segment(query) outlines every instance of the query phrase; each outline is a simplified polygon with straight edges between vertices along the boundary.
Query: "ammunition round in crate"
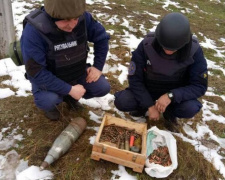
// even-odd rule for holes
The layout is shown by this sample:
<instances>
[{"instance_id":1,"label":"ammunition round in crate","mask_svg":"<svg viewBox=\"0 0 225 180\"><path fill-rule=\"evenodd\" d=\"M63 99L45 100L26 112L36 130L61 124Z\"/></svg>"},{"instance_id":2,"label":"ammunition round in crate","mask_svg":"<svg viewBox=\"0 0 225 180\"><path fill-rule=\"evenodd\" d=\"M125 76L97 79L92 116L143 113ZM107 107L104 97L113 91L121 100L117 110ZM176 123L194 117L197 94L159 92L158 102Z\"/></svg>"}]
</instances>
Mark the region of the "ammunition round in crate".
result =
<instances>
[{"instance_id":1,"label":"ammunition round in crate","mask_svg":"<svg viewBox=\"0 0 225 180\"><path fill-rule=\"evenodd\" d=\"M121 149L125 149L125 145L124 141L122 141L119 148Z\"/></svg>"},{"instance_id":2,"label":"ammunition round in crate","mask_svg":"<svg viewBox=\"0 0 225 180\"><path fill-rule=\"evenodd\" d=\"M134 143L134 135L131 135L130 138L130 147L132 147Z\"/></svg>"},{"instance_id":3,"label":"ammunition round in crate","mask_svg":"<svg viewBox=\"0 0 225 180\"><path fill-rule=\"evenodd\" d=\"M131 148L130 146L130 150L133 152L137 152L136 153L140 152L140 148L137 146L132 146Z\"/></svg>"}]
</instances>

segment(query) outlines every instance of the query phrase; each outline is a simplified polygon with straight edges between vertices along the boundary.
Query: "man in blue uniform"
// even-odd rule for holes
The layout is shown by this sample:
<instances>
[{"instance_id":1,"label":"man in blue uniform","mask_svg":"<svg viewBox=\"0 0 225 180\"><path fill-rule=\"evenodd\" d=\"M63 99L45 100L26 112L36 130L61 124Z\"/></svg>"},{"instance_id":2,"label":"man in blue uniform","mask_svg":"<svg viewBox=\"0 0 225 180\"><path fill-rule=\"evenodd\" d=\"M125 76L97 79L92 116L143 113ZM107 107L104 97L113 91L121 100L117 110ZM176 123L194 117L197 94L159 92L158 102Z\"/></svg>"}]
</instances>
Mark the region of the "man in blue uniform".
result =
<instances>
[{"instance_id":1,"label":"man in blue uniform","mask_svg":"<svg viewBox=\"0 0 225 180\"><path fill-rule=\"evenodd\" d=\"M118 109L122 111L129 111L132 116L143 116L148 110L149 120L159 120L161 112L163 113L166 128L172 131L178 131L177 124L177 117L182 118L191 118L200 111L202 104L196 99L204 95L207 89L207 64L203 54L203 52L196 38L192 36L188 19L183 14L177 13L170 13L163 18L158 25L155 33L149 33L139 45L136 50L132 53L132 58L130 63L128 79L129 83L129 87L122 91L115 93L115 104Z\"/></svg>"},{"instance_id":2,"label":"man in blue uniform","mask_svg":"<svg viewBox=\"0 0 225 180\"><path fill-rule=\"evenodd\" d=\"M54 120L59 119L60 115L59 111L57 109L57 105L63 101L67 102L71 107L75 107L79 104L77 102L81 97L88 99L94 97L100 97L106 95L110 90L110 85L101 73L105 62L108 50L108 44L109 36L102 25L94 19L91 14L85 11L85 0L44 0L44 7L31 12L25 19L26 24L21 39L21 45L23 58L25 65L27 77L30 81L32 85L32 92L34 96L34 100L37 107L44 110L45 114L49 119ZM86 64L88 49L88 41L94 43L94 62L92 66Z\"/></svg>"}]
</instances>

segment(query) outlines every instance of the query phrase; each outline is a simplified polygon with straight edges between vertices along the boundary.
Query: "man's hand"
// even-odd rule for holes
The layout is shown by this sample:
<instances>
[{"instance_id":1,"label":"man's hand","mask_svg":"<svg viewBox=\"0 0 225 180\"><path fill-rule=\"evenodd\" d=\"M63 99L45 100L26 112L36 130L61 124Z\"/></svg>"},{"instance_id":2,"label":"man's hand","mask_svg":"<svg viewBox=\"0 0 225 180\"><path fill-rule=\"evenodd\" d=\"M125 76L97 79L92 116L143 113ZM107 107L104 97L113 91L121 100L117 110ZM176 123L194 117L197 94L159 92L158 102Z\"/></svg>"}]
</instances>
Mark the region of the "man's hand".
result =
<instances>
[{"instance_id":1,"label":"man's hand","mask_svg":"<svg viewBox=\"0 0 225 180\"><path fill-rule=\"evenodd\" d=\"M159 120L160 114L160 112L156 109L155 105L150 107L149 106L148 112L150 121L151 120L155 120L153 121Z\"/></svg>"},{"instance_id":2,"label":"man's hand","mask_svg":"<svg viewBox=\"0 0 225 180\"><path fill-rule=\"evenodd\" d=\"M169 98L167 94L162 95L158 100L157 100L155 105L157 110L162 113L166 111L165 110L170 103L171 103L171 99Z\"/></svg>"},{"instance_id":3,"label":"man's hand","mask_svg":"<svg viewBox=\"0 0 225 180\"><path fill-rule=\"evenodd\" d=\"M75 99L78 100L84 95L86 91L82 85L79 84L77 85L72 86L71 91L70 89L69 95Z\"/></svg>"},{"instance_id":4,"label":"man's hand","mask_svg":"<svg viewBox=\"0 0 225 180\"><path fill-rule=\"evenodd\" d=\"M100 77L102 73L101 71L94 67L89 67L87 70L87 75L86 82L89 83L96 82Z\"/></svg>"}]
</instances>

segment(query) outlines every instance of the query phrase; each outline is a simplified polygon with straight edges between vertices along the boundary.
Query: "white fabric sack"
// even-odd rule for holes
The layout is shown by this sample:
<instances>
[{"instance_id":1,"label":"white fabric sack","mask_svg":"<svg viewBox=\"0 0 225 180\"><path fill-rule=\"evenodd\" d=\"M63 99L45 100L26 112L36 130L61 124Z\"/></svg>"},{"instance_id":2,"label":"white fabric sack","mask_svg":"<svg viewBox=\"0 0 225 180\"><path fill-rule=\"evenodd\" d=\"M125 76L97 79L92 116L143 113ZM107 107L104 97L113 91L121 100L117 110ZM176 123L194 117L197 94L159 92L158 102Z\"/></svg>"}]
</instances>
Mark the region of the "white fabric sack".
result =
<instances>
[{"instance_id":1,"label":"white fabric sack","mask_svg":"<svg viewBox=\"0 0 225 180\"><path fill-rule=\"evenodd\" d=\"M167 146L169 151L169 153L172 163L170 166L163 166L158 164L152 163L150 163L148 157L147 158L145 163L146 169L145 167L145 171L149 176L159 178L164 178L170 175L173 171L173 170L177 168L178 164L177 159L177 149L176 140L171 133L168 132L163 130L160 130L155 126L148 130L148 132L153 131L153 132L156 136L152 141L153 150L157 149L160 146Z\"/></svg>"}]
</instances>

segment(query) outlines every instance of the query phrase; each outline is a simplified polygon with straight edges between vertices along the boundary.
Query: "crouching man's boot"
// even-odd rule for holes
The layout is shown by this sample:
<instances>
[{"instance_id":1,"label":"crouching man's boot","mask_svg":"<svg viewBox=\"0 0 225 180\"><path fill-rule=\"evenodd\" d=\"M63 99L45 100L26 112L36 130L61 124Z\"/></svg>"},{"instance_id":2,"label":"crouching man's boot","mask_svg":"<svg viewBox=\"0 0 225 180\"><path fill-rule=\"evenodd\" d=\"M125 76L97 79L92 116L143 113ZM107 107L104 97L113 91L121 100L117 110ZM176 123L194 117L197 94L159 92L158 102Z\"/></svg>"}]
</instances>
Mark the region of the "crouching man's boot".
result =
<instances>
[{"instance_id":1,"label":"crouching man's boot","mask_svg":"<svg viewBox=\"0 0 225 180\"><path fill-rule=\"evenodd\" d=\"M63 97L63 101L66 102L70 110L71 108L71 110L83 108L82 104L81 104L76 100L69 95L67 95Z\"/></svg>"},{"instance_id":2,"label":"crouching man's boot","mask_svg":"<svg viewBox=\"0 0 225 180\"><path fill-rule=\"evenodd\" d=\"M138 109L140 110L137 110L129 112L129 115L136 117L144 117L147 111L148 110L142 109Z\"/></svg>"},{"instance_id":3,"label":"crouching man's boot","mask_svg":"<svg viewBox=\"0 0 225 180\"><path fill-rule=\"evenodd\" d=\"M45 111L45 116L49 119L54 121L59 120L60 116L60 113L57 108L53 108L55 109L49 111Z\"/></svg>"},{"instance_id":4,"label":"crouching man's boot","mask_svg":"<svg viewBox=\"0 0 225 180\"><path fill-rule=\"evenodd\" d=\"M177 120L177 118L172 115L167 111L166 110L163 114L164 120L165 118L164 124L165 128L172 132L178 133L180 132L179 128L179 124Z\"/></svg>"}]
</instances>

